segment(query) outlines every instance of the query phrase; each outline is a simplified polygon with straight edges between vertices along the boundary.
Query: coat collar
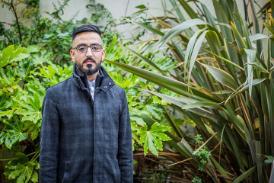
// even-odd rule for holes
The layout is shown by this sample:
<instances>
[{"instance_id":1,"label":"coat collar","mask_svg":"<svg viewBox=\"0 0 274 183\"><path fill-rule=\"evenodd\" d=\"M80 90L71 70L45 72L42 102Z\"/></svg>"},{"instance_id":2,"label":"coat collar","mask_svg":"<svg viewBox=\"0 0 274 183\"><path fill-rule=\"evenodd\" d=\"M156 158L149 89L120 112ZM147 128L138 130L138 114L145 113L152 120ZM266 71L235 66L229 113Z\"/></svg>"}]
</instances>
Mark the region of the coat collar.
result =
<instances>
[{"instance_id":1,"label":"coat collar","mask_svg":"<svg viewBox=\"0 0 274 183\"><path fill-rule=\"evenodd\" d=\"M101 67L95 81L95 85L96 89L105 91L105 92L111 88L115 83L114 82L110 77L103 67ZM73 75L73 77L76 82L75 82L78 87L82 90L89 91L87 76L87 75L80 70L76 64L74 64Z\"/></svg>"}]
</instances>

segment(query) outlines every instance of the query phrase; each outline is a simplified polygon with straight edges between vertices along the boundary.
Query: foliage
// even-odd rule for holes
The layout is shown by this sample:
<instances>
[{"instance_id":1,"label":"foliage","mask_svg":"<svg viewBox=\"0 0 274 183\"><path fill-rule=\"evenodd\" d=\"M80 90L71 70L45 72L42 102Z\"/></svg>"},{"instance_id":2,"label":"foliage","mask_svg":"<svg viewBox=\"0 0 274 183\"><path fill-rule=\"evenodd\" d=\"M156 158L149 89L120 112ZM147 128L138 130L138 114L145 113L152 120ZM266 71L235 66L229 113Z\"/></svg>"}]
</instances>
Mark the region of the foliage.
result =
<instances>
[{"instance_id":1,"label":"foliage","mask_svg":"<svg viewBox=\"0 0 274 183\"><path fill-rule=\"evenodd\" d=\"M194 138L196 145L199 146L193 153L193 156L199 161L198 168L199 171L204 171L206 166L210 159L211 154L208 150L204 145L204 143L201 135L197 134Z\"/></svg>"},{"instance_id":2,"label":"foliage","mask_svg":"<svg viewBox=\"0 0 274 183\"><path fill-rule=\"evenodd\" d=\"M45 92L45 88L60 81L60 79L67 78L69 73L66 70L59 66L53 66L45 60L44 62L33 62L34 58L37 53L33 53L34 48L25 48L18 46L11 45L0 52L1 57L0 61L1 65L0 72L1 76L0 85L0 96L1 100L0 115L1 122L0 125L1 130L0 135L0 143L2 151L0 151L1 160L8 161L5 165L6 169L5 174L9 180L16 180L16 182L37 182L38 172L39 166L37 160L39 153L39 135L41 124L41 111L42 103ZM52 75L47 74L52 72L54 67L56 73ZM51 83L47 83L50 78Z\"/></svg>"},{"instance_id":3,"label":"foliage","mask_svg":"<svg viewBox=\"0 0 274 183\"><path fill-rule=\"evenodd\" d=\"M274 92L273 81L274 77L273 70L274 66L272 57L273 51L270 45L273 44L273 31L268 31L264 28L273 27L273 17L268 15L271 9L267 9L265 19L257 17L254 1L249 1L250 12L246 11L246 16L242 19L236 1L212 0L214 11L209 11L206 5L199 1L169 0L172 9L165 8L166 16L156 17L152 19L143 19L142 14L147 8L143 6L142 13L133 18L132 22L138 25L148 32L154 34L153 38L145 41L141 40L141 48L131 52L137 56L128 64L111 61L109 62L158 85L160 90L149 92L153 95L158 96L169 105L163 105L173 131L169 136L173 139L168 143L181 154L184 159L191 160L192 166L197 167L202 164L205 168L204 172L210 177L212 182L238 182L244 180L248 182L267 182L270 174L269 170L270 166L263 161L273 154L274 140L273 135L274 103L273 96ZM181 121L190 120L194 122L196 131L206 140L198 149L194 150L197 144L189 139L188 135L183 133L180 127L175 120L177 116L172 111L179 113ZM156 55L164 57L172 63L170 68L166 69L161 68L160 60L148 55ZM261 28L259 21L265 22ZM163 88L167 89L172 92L166 92Z\"/></svg>"},{"instance_id":4,"label":"foliage","mask_svg":"<svg viewBox=\"0 0 274 183\"><path fill-rule=\"evenodd\" d=\"M151 83L149 86L146 81L139 78L129 73L124 72L118 68L115 68L106 61L105 66L109 72L110 76L114 79L117 84L126 90L127 94L130 114L131 123L133 135L133 149L137 150L142 147L145 155L150 152L154 155L158 156L158 151L163 151L163 142L170 140L170 138L164 133L170 131L170 127L164 123L165 119L162 108L162 107L158 104L162 102L156 97L150 97L150 95L144 93L144 90L151 89L154 87ZM105 34L103 38L107 39L103 41L107 44L106 49L107 54L105 60L118 60L126 62L128 60L132 57L129 53L123 50L123 46L121 41L116 34Z\"/></svg>"},{"instance_id":5,"label":"foliage","mask_svg":"<svg viewBox=\"0 0 274 183\"><path fill-rule=\"evenodd\" d=\"M2 35L0 57L0 175L3 168L7 181L20 183L27 182L38 182L38 175L39 165L38 161L39 153L39 136L41 124L41 108L46 88L56 84L71 76L72 69L72 65L67 62L69 59L69 51L71 38L69 34L74 26L85 23L92 20L84 19L80 21L63 21L61 17L64 8L68 1L64 1L59 8L55 5L55 11L49 14L51 18L45 18L38 16L27 16L23 14L18 15L17 20L7 28L1 24L0 30ZM145 80L141 80L135 76L118 69L107 63L104 65L117 84L126 89L132 121L134 150L136 151L143 147L145 155L149 152L158 156L158 151L162 151L164 146L163 142L171 139L165 134L170 128L164 122L164 115L161 115L162 111L161 102L156 96L152 98L148 95L143 93L143 89L152 89L155 85L149 85ZM121 60L126 61L132 56L124 50L118 34L110 30L104 32L104 42L106 45L107 59ZM29 10L27 6L37 7L37 1L15 1L5 1L5 6L14 7L14 14L18 12L17 6L21 3L26 4L26 10ZM30 21L30 25L22 23L25 19Z\"/></svg>"},{"instance_id":6,"label":"foliage","mask_svg":"<svg viewBox=\"0 0 274 183\"><path fill-rule=\"evenodd\" d=\"M192 181L192 183L202 183L202 182L201 178L200 178L196 176L195 176Z\"/></svg>"},{"instance_id":7,"label":"foliage","mask_svg":"<svg viewBox=\"0 0 274 183\"><path fill-rule=\"evenodd\" d=\"M155 122L148 131L147 126L145 122L143 122L142 118L140 118L136 121L141 120L138 122L142 121L143 125L142 123L141 127L139 126L135 123L132 124L132 130L135 136L134 138L137 142L139 145L144 147L144 152L145 156L148 152L148 149L152 154L157 155L158 155L158 151L163 151L163 144L162 142L170 140L170 138L164 133L169 130L169 126ZM133 121L137 119L133 117Z\"/></svg>"},{"instance_id":8,"label":"foliage","mask_svg":"<svg viewBox=\"0 0 274 183\"><path fill-rule=\"evenodd\" d=\"M37 172L39 168L39 165L37 161L27 161L25 164L21 163L15 164L13 165L10 161L7 166L7 171L4 173L7 175L8 179L12 180L16 179L16 182L20 183L21 182L38 182L38 174Z\"/></svg>"}]
</instances>

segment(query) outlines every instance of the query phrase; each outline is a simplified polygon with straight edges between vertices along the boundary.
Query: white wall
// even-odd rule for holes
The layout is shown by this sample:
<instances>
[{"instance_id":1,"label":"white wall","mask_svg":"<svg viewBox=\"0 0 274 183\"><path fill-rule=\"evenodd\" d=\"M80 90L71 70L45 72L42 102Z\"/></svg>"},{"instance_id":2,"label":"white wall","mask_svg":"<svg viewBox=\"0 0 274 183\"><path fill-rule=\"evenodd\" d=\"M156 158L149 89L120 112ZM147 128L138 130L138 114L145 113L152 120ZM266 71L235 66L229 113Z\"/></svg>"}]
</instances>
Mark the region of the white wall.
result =
<instances>
[{"instance_id":1,"label":"white wall","mask_svg":"<svg viewBox=\"0 0 274 183\"><path fill-rule=\"evenodd\" d=\"M149 7L149 16L156 16L163 15L162 7L162 3L161 0L102 0L98 1L99 0L95 1L98 2L104 5L106 9L110 11L114 19L118 20L124 16L128 16L137 11L135 7L141 4L143 4ZM64 15L61 17L65 20L69 20L73 18L77 20L79 20L85 17L89 18L91 12L85 7L89 2L89 0L70 0L68 4L65 8L64 11ZM57 4L58 6L58 0L49 0L45 1L40 1L40 14L44 16L47 16L46 12L52 12L54 9L53 3ZM121 25L117 27L117 30L124 35L124 36L129 38L133 33L134 35L134 26L125 25Z\"/></svg>"},{"instance_id":2,"label":"white wall","mask_svg":"<svg viewBox=\"0 0 274 183\"><path fill-rule=\"evenodd\" d=\"M3 22L7 23L8 24L12 23L14 21L14 17L12 13L11 12L7 7L4 7L0 6L0 21Z\"/></svg>"},{"instance_id":3,"label":"white wall","mask_svg":"<svg viewBox=\"0 0 274 183\"><path fill-rule=\"evenodd\" d=\"M138 10L134 7L141 4L149 5L147 6L151 7L150 12L153 15L157 15L161 14L162 10L161 4L161 0L102 0L98 1L99 0L96 1L102 4L111 12L113 17L117 19L121 18L122 16L129 15ZM72 18L76 15L75 19L80 19L84 17L88 17L89 16L89 12L88 11L85 7L85 5L89 3L89 0L70 0L67 6L66 6L63 18L66 20L68 20ZM45 16L47 11L50 12L54 9L53 7L53 3L58 4L58 0L49 0L45 1L40 1L40 13Z\"/></svg>"},{"instance_id":4,"label":"white wall","mask_svg":"<svg viewBox=\"0 0 274 183\"><path fill-rule=\"evenodd\" d=\"M134 8L138 5L143 4L149 7L149 15L154 16L163 15L162 6L162 1L168 4L169 0L100 0L96 0L105 6L112 14L113 18L118 19L124 16L129 16L138 9ZM68 20L74 18L77 20L90 16L90 12L88 10L85 6L91 1L87 0L70 0L67 6L65 7L64 12L63 19ZM54 3L58 6L59 0L40 0L40 12L43 16L47 16L46 12L51 12L54 10L53 3ZM3 22L11 23L14 21L14 17L11 11L9 11L7 7L2 8L0 5L0 21ZM213 8L211 0L200 0L207 5L209 9ZM127 26L120 26L119 30L123 32L130 32ZM263 5L268 0L258 0L259 4ZM242 0L235 0L241 8L242 6ZM243 11L241 11L241 12L243 16Z\"/></svg>"}]
</instances>

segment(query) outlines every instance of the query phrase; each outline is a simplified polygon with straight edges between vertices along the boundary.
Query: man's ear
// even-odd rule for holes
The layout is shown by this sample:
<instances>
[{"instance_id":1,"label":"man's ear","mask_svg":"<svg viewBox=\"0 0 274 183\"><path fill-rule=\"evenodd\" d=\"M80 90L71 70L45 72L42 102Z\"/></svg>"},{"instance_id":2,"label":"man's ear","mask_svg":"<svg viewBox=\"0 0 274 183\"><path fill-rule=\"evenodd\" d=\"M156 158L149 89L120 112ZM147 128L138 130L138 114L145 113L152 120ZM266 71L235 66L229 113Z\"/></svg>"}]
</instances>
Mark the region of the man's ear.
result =
<instances>
[{"instance_id":1,"label":"man's ear","mask_svg":"<svg viewBox=\"0 0 274 183\"><path fill-rule=\"evenodd\" d=\"M105 50L103 50L102 55L102 63L104 61L105 57Z\"/></svg>"},{"instance_id":2,"label":"man's ear","mask_svg":"<svg viewBox=\"0 0 274 183\"><path fill-rule=\"evenodd\" d=\"M75 50L74 49L70 49L70 57L72 62L75 62Z\"/></svg>"}]
</instances>

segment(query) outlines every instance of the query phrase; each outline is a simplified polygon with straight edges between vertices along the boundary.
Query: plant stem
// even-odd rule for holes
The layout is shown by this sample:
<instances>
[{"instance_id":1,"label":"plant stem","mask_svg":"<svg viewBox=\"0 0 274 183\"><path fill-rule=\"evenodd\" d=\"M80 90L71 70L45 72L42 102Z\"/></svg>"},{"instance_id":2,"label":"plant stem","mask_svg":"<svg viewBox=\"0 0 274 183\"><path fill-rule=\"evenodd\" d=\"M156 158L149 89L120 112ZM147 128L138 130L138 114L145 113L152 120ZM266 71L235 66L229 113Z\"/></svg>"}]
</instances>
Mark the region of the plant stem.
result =
<instances>
[{"instance_id":1,"label":"plant stem","mask_svg":"<svg viewBox=\"0 0 274 183\"><path fill-rule=\"evenodd\" d=\"M10 4L10 6L14 14L16 22L16 24L18 31L20 43L22 42L22 35L20 26L19 21L19 19L14 5L13 0L12 0Z\"/></svg>"}]
</instances>

